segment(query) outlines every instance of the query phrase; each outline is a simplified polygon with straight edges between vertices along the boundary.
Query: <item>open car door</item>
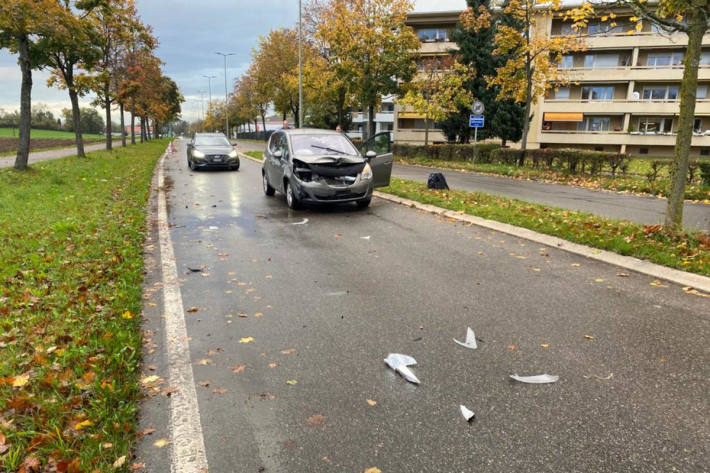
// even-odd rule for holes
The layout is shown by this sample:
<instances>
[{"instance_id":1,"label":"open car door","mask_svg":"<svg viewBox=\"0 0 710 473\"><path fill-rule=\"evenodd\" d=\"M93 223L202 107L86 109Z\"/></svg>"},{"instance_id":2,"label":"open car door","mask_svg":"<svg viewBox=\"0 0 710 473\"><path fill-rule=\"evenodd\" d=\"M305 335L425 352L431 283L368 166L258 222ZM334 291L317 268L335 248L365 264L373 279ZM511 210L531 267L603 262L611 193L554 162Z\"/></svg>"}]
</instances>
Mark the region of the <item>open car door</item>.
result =
<instances>
[{"instance_id":1,"label":"open car door","mask_svg":"<svg viewBox=\"0 0 710 473\"><path fill-rule=\"evenodd\" d=\"M373 172L373 187L385 187L389 185L393 166L392 139L391 140L392 132L381 132L373 136L363 143L361 150L363 156L367 156L368 151L373 151L376 155L367 159Z\"/></svg>"}]
</instances>

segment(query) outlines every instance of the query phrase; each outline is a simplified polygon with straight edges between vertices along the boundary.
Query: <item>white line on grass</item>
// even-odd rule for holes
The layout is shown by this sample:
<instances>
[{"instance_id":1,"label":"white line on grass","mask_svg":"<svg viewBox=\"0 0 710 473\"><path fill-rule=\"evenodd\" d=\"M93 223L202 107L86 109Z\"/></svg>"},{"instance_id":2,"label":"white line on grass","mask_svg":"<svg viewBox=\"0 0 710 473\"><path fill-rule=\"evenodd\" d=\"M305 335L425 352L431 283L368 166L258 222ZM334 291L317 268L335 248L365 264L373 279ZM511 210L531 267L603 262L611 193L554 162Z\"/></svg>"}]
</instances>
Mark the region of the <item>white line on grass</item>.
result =
<instances>
[{"instance_id":1,"label":"white line on grass","mask_svg":"<svg viewBox=\"0 0 710 473\"><path fill-rule=\"evenodd\" d=\"M190 357L190 353L181 294L174 254L167 218L167 205L164 186L164 154L159 165L158 183L159 189L158 218L159 238L162 268L166 343L169 379L170 384L179 390L170 396L171 473L203 473L207 471L207 461L198 403Z\"/></svg>"}]
</instances>

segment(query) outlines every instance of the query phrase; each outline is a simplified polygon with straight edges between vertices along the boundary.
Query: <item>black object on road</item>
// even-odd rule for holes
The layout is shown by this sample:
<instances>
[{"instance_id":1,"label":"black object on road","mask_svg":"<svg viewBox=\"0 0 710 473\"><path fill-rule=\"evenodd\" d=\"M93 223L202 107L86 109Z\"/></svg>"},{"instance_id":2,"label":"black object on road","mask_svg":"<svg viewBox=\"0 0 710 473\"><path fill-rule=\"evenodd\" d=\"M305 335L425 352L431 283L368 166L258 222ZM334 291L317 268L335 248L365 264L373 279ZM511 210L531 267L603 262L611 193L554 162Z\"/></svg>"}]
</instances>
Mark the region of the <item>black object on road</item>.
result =
<instances>
[{"instance_id":1,"label":"black object on road","mask_svg":"<svg viewBox=\"0 0 710 473\"><path fill-rule=\"evenodd\" d=\"M429 189L443 189L448 190L449 188L445 178L442 173L431 173L428 178L427 185Z\"/></svg>"}]
</instances>

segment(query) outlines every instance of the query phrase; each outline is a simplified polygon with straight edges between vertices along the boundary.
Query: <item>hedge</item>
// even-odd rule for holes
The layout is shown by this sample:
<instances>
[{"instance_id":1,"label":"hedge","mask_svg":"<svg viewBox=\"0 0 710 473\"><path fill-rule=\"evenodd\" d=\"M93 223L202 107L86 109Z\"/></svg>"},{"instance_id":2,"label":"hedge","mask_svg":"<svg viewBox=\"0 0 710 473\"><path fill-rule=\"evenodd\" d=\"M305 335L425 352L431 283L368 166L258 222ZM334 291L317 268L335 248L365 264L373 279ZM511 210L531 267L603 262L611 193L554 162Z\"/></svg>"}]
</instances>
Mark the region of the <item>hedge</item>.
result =
<instances>
[{"instance_id":1,"label":"hedge","mask_svg":"<svg viewBox=\"0 0 710 473\"><path fill-rule=\"evenodd\" d=\"M532 149L526 151L522 164L534 167L546 167L552 169L565 169L571 173L581 173L588 172L592 174L599 174L602 170L608 169L614 176L619 169L625 170L631 158L626 154L596 151L589 151L573 149ZM522 151L513 149L500 149L491 153L491 162L507 164L519 164Z\"/></svg>"},{"instance_id":2,"label":"hedge","mask_svg":"<svg viewBox=\"0 0 710 473\"><path fill-rule=\"evenodd\" d=\"M687 183L693 183L698 175L698 171L700 171L699 182L704 185L710 185L710 163L702 161L689 161L688 168ZM645 174L649 182L653 182L658 178L660 171L666 168L670 168L671 162L670 160L655 160L650 163L650 170Z\"/></svg>"},{"instance_id":3,"label":"hedge","mask_svg":"<svg viewBox=\"0 0 710 473\"><path fill-rule=\"evenodd\" d=\"M452 161L465 161L472 160L474 156L474 144L441 144L425 146L423 145L413 145L393 143L393 152L397 157L404 158L417 158L438 159ZM499 144L484 143L476 145L476 162L490 162L490 156L491 152L500 148Z\"/></svg>"}]
</instances>

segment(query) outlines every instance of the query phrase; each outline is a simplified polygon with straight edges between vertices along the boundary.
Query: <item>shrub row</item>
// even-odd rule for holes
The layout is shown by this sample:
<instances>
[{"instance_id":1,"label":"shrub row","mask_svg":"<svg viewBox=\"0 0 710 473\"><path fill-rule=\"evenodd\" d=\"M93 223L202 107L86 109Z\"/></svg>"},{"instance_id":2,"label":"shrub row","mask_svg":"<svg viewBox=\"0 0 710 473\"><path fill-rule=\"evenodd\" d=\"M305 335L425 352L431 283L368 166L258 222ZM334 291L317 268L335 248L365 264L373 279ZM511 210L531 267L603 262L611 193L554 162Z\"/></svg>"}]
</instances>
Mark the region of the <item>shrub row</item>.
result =
<instances>
[{"instance_id":1,"label":"shrub row","mask_svg":"<svg viewBox=\"0 0 710 473\"><path fill-rule=\"evenodd\" d=\"M423 145L412 145L395 143L393 146L393 151L396 156L403 158L417 158L437 159L453 161L471 161L474 157L474 144L441 144L425 146ZM491 152L500 148L499 144L484 143L475 145L476 158L476 162L490 162L490 156Z\"/></svg>"},{"instance_id":2,"label":"shrub row","mask_svg":"<svg viewBox=\"0 0 710 473\"><path fill-rule=\"evenodd\" d=\"M687 182L692 183L695 181L699 170L699 180L701 184L710 186L710 162L704 161L689 161L688 168ZM650 163L650 170L645 174L649 182L653 182L658 178L661 171L670 168L671 164L671 160L655 160Z\"/></svg>"},{"instance_id":3,"label":"shrub row","mask_svg":"<svg viewBox=\"0 0 710 473\"><path fill-rule=\"evenodd\" d=\"M521 164L534 167L545 167L551 169L564 169L572 173L581 173L588 172L592 174L598 174L605 170L609 170L614 176L618 170L625 171L631 158L626 154L596 151L589 151L573 149L533 149L526 151ZM491 152L491 162L505 164L520 164L522 151L514 149L499 149Z\"/></svg>"}]
</instances>

